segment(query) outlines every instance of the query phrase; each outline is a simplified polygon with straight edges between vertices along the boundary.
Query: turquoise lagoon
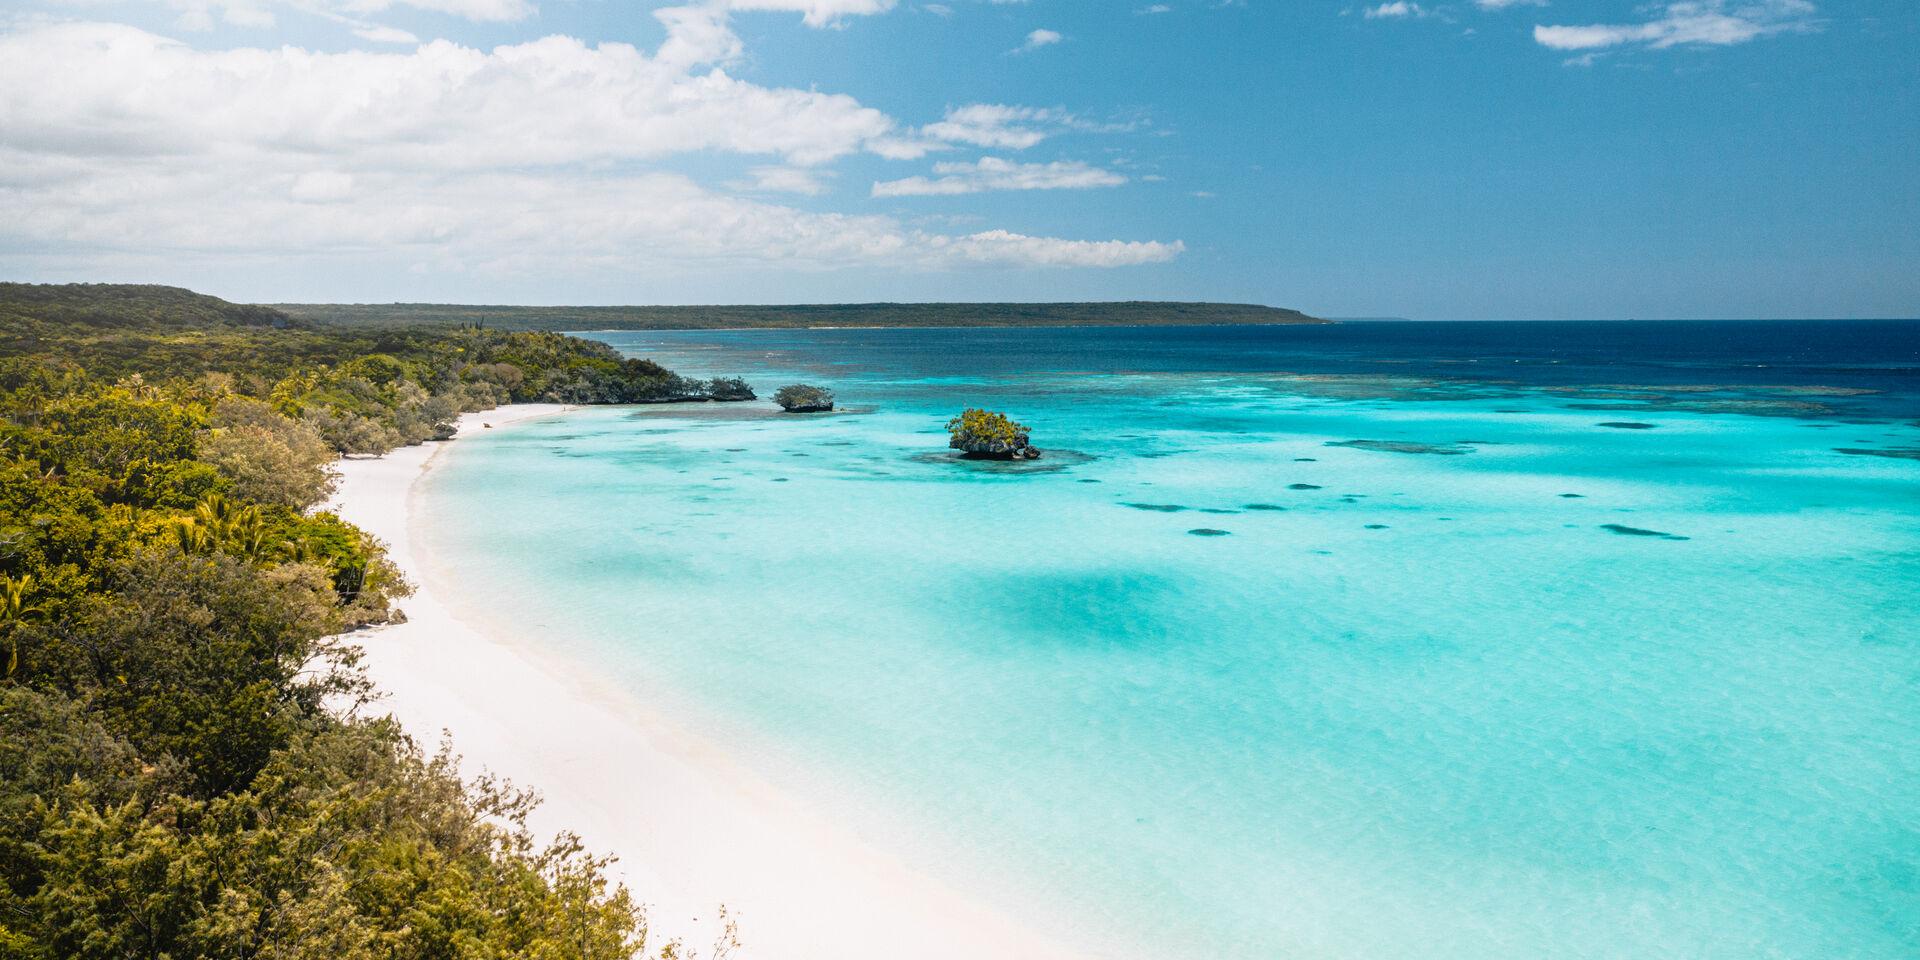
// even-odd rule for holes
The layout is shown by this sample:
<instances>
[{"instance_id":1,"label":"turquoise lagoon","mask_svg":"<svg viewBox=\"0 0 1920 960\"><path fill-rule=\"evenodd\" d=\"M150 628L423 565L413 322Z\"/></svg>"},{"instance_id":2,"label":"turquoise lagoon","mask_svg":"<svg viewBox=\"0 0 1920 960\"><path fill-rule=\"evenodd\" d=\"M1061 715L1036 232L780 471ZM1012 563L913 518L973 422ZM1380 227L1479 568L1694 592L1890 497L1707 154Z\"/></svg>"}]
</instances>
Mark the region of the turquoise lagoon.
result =
<instances>
[{"instance_id":1,"label":"turquoise lagoon","mask_svg":"<svg viewBox=\"0 0 1920 960\"><path fill-rule=\"evenodd\" d=\"M1916 326L1463 327L1419 325L1164 331L793 331L600 334L612 344L691 374L743 373L765 394L794 379L833 385L845 413L785 417L760 404L588 409L457 443L427 484L427 536L469 605L660 705L768 776L937 874L1102 954L1161 958L1909 958L1920 954L1920 415ZM1025 469L950 460L941 424L966 404L1003 409L1029 423L1048 457Z\"/></svg>"}]
</instances>

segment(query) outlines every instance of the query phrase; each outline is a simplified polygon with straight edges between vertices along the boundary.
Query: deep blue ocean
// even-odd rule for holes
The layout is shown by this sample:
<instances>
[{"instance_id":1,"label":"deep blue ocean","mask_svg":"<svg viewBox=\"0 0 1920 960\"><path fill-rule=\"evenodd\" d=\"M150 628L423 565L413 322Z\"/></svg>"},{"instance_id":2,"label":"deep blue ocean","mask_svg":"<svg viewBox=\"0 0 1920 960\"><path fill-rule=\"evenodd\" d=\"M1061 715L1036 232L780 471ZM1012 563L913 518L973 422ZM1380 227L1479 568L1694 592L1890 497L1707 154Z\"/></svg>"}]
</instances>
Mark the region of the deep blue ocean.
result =
<instances>
[{"instance_id":1,"label":"deep blue ocean","mask_svg":"<svg viewBox=\"0 0 1920 960\"><path fill-rule=\"evenodd\" d=\"M428 539L478 606L688 720L757 770L938 876L1107 956L1229 960L1277 958L1911 958L1920 955L1920 322L1360 323L1303 327L625 332L592 335L691 375L745 375L763 394L798 380L833 387L844 408L832 415L785 416L766 403L582 410L456 443L426 486ZM1030 425L1046 458L1015 466L955 461L945 448L944 420L968 405L1003 410Z\"/></svg>"}]
</instances>

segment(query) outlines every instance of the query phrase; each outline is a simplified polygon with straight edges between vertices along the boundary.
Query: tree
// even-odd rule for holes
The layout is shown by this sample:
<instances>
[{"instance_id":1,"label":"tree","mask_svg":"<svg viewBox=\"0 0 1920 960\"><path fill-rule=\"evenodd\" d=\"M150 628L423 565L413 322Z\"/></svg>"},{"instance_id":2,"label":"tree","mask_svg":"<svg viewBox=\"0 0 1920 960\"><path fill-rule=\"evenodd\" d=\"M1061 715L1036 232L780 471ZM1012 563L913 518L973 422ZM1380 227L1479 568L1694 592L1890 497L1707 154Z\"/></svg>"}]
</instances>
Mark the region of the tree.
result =
<instances>
[{"instance_id":1,"label":"tree","mask_svg":"<svg viewBox=\"0 0 1920 960\"><path fill-rule=\"evenodd\" d=\"M338 477L331 466L336 452L313 424L282 415L266 402L231 395L218 401L214 408L210 428L201 435L197 453L233 481L230 493L237 497L301 510L330 497Z\"/></svg>"},{"instance_id":2,"label":"tree","mask_svg":"<svg viewBox=\"0 0 1920 960\"><path fill-rule=\"evenodd\" d=\"M706 396L713 401L750 401L756 399L756 394L743 378L714 378L706 385Z\"/></svg>"},{"instance_id":3,"label":"tree","mask_svg":"<svg viewBox=\"0 0 1920 960\"><path fill-rule=\"evenodd\" d=\"M17 577L0 575L0 640L4 640L8 651L4 676L10 679L17 671L20 663L18 630L25 622L41 613L43 608L31 602L34 586L34 576L30 573Z\"/></svg>"}]
</instances>

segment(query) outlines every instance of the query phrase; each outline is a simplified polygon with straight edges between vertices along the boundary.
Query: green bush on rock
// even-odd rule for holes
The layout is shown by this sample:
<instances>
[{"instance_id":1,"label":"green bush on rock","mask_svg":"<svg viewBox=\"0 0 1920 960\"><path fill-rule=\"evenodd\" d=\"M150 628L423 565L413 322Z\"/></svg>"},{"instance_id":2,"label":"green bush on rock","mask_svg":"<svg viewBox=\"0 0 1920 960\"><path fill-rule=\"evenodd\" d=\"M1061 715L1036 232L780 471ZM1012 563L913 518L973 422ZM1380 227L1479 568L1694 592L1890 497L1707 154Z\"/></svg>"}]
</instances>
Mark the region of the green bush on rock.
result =
<instances>
[{"instance_id":1,"label":"green bush on rock","mask_svg":"<svg viewBox=\"0 0 1920 960\"><path fill-rule=\"evenodd\" d=\"M946 426L951 436L949 446L962 451L966 457L983 459L1027 460L1040 458L1041 450L1030 445L1028 427L1010 419L1005 414L969 407L960 415L951 419Z\"/></svg>"},{"instance_id":2,"label":"green bush on rock","mask_svg":"<svg viewBox=\"0 0 1920 960\"><path fill-rule=\"evenodd\" d=\"M786 412L795 413L830 411L834 409L834 396L831 390L818 386L803 384L792 384L779 388L773 398Z\"/></svg>"}]
</instances>

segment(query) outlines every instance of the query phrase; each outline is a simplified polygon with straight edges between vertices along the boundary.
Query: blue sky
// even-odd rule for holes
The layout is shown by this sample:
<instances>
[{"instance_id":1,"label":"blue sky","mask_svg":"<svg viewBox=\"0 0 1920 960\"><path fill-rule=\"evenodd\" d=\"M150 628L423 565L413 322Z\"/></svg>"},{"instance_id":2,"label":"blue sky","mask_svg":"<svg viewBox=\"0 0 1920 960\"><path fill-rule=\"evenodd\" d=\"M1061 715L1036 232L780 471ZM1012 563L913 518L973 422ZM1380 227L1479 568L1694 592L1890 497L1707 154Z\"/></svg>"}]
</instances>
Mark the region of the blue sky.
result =
<instances>
[{"instance_id":1,"label":"blue sky","mask_svg":"<svg viewBox=\"0 0 1920 960\"><path fill-rule=\"evenodd\" d=\"M1211 299L1290 305L1321 314L1467 318L1917 316L1920 302L1920 7L1895 0L1526 0L1099 3L847 0L719 0L655 6L594 0L49 0L7 5L0 62L0 276L37 280L113 279L178 283L237 299L582 303L896 300Z\"/></svg>"}]
</instances>

